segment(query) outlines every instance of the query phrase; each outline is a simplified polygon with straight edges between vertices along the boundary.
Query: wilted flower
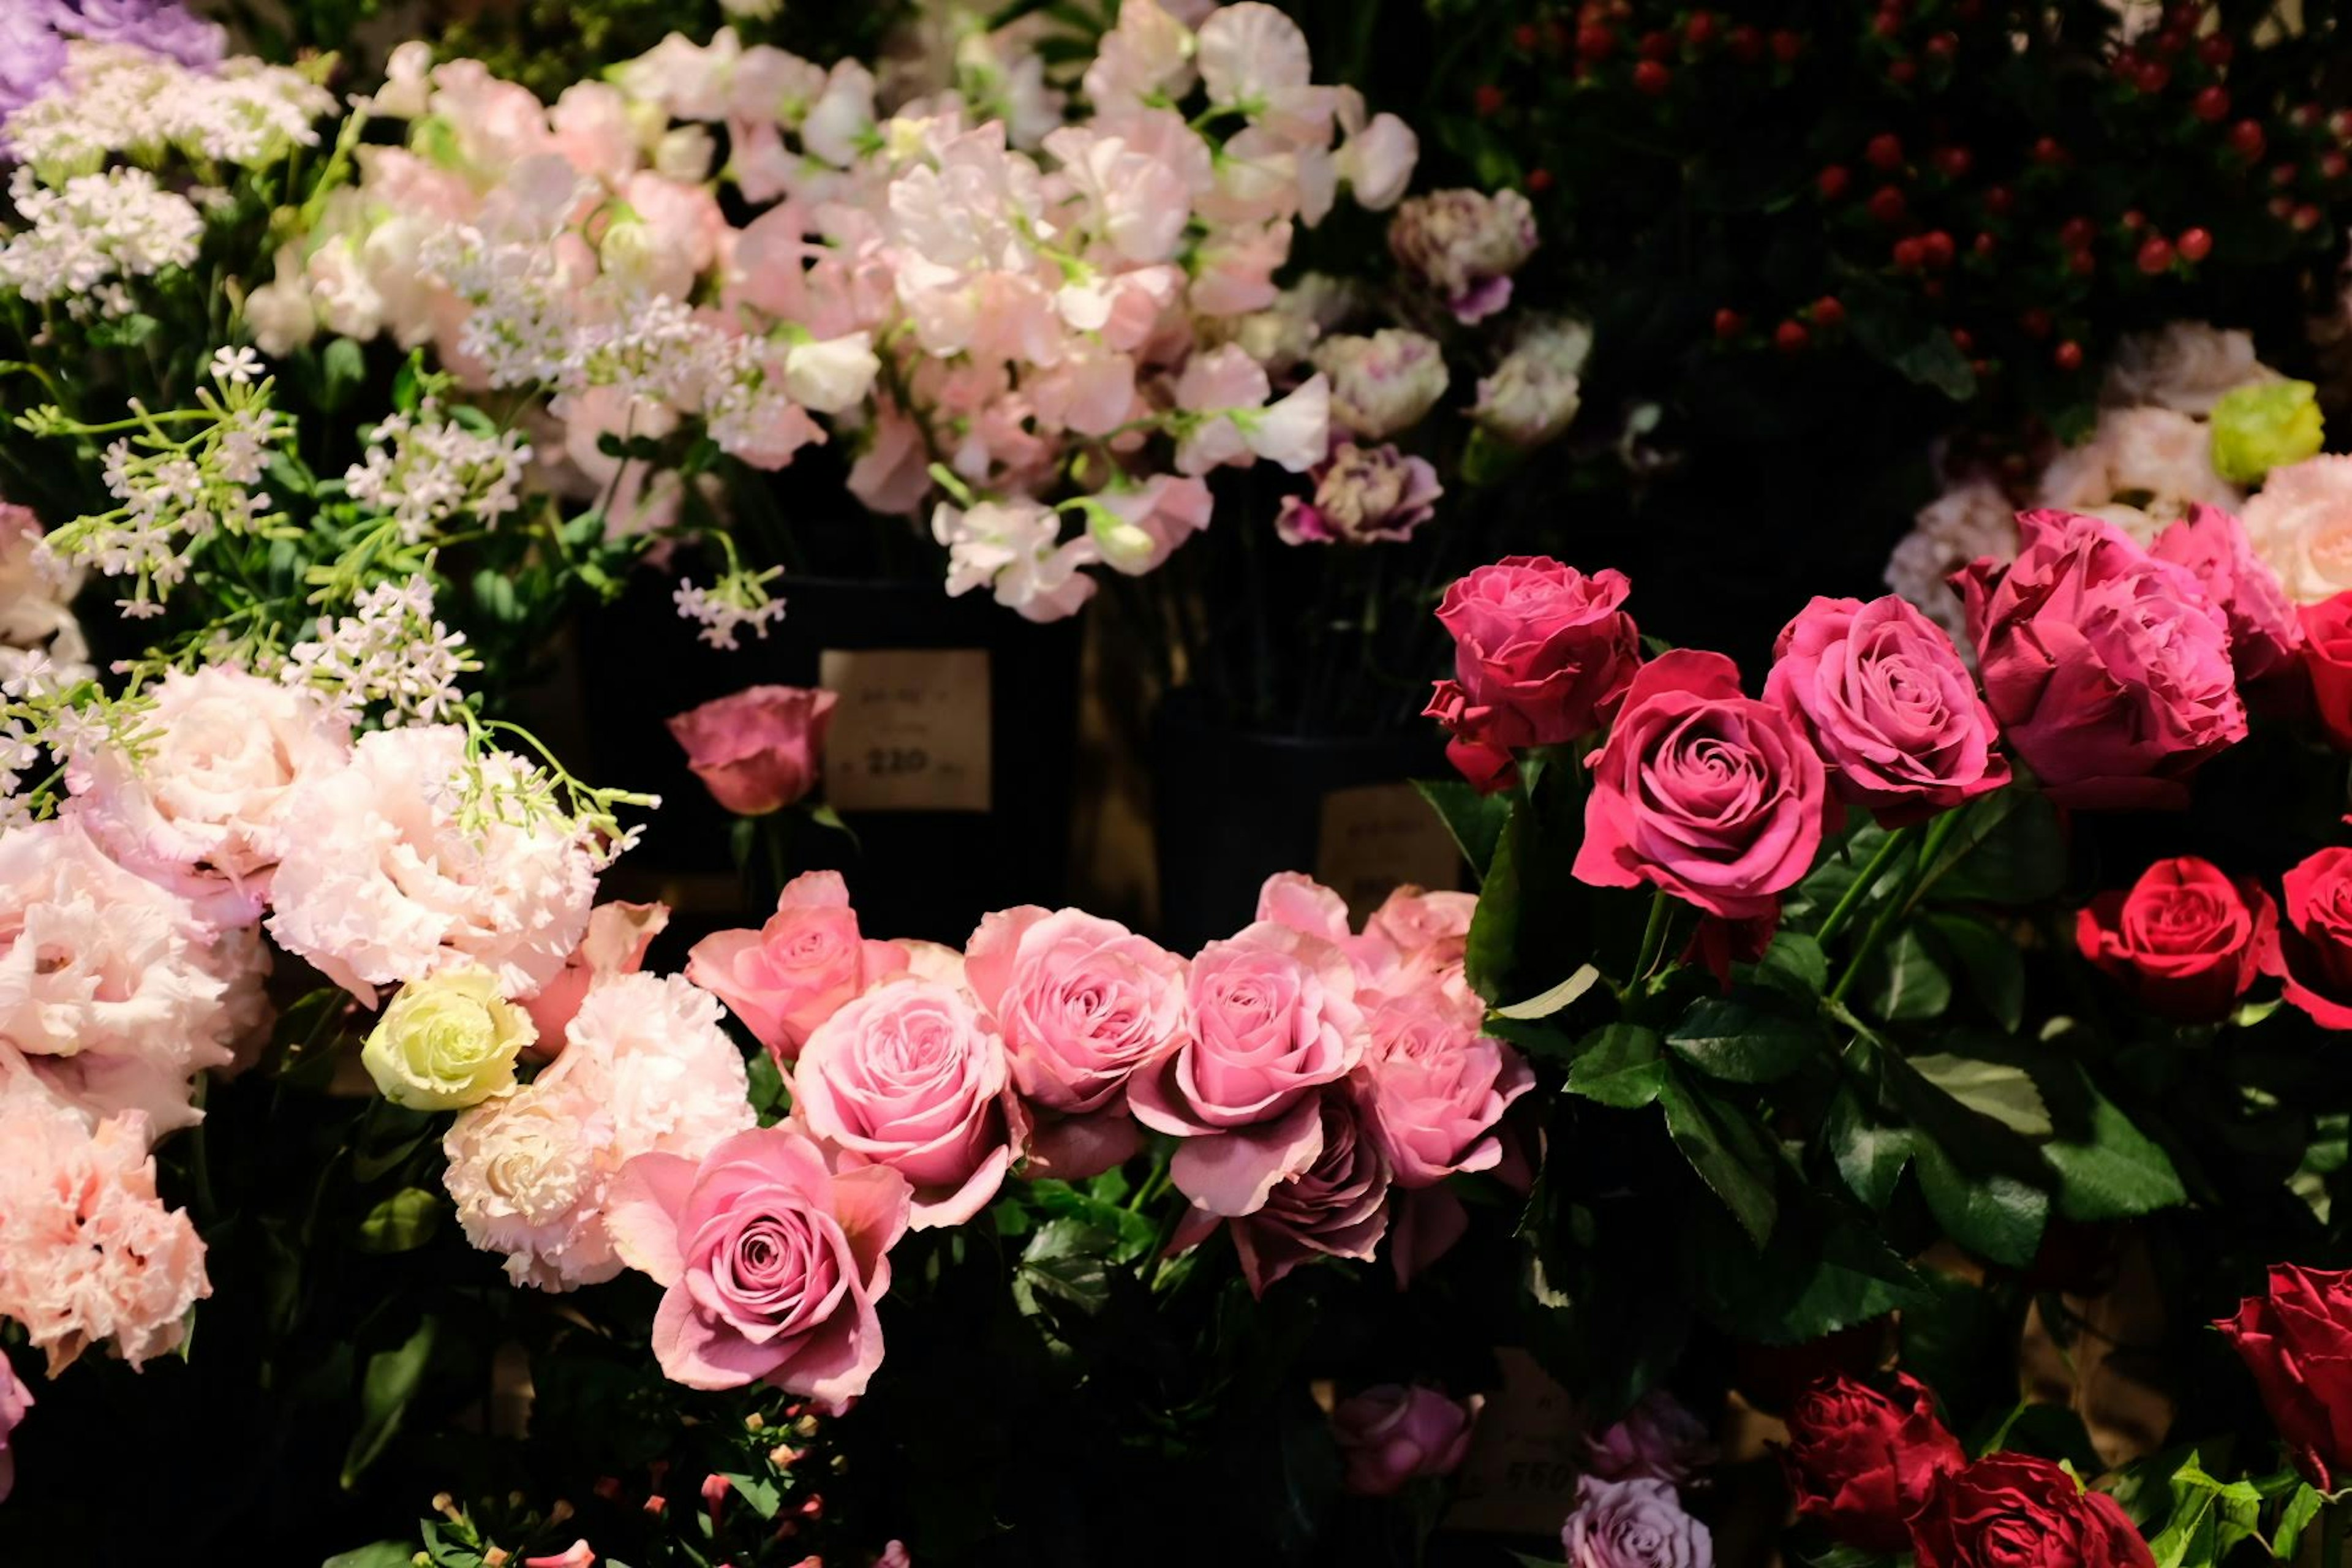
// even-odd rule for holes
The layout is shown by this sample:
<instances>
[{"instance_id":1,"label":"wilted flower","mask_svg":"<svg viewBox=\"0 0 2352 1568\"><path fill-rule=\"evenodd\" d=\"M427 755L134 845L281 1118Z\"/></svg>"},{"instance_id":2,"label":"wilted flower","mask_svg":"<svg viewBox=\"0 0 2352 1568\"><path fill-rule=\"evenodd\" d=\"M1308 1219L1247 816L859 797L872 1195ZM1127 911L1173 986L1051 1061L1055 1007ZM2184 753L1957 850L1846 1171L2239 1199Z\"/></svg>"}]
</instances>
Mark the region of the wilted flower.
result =
<instances>
[{"instance_id":1,"label":"wilted flower","mask_svg":"<svg viewBox=\"0 0 2352 1568\"><path fill-rule=\"evenodd\" d=\"M1442 490L1434 468L1423 458L1405 455L1392 445L1369 447L1344 443L1312 473L1318 483L1311 497L1286 496L1276 519L1277 531L1286 543L1367 543L1405 541L1432 513Z\"/></svg>"},{"instance_id":2,"label":"wilted flower","mask_svg":"<svg viewBox=\"0 0 2352 1568\"><path fill-rule=\"evenodd\" d=\"M1391 249L1401 265L1441 296L1459 321L1474 322L1499 311L1511 299L1511 275L1528 259L1538 243L1532 210L1523 195L1509 189L1490 195L1472 189L1449 189L1407 201L1400 206L1388 232Z\"/></svg>"}]
</instances>

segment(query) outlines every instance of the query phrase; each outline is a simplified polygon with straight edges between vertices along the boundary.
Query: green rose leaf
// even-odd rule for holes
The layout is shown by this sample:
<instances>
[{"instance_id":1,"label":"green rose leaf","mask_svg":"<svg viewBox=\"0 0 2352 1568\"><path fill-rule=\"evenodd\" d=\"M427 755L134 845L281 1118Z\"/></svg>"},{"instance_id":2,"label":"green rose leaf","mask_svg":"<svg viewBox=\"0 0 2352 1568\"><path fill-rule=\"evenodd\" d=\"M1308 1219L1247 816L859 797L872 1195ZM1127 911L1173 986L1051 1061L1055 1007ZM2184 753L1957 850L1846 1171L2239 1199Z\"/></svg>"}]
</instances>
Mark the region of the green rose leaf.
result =
<instances>
[{"instance_id":1,"label":"green rose leaf","mask_svg":"<svg viewBox=\"0 0 2352 1568\"><path fill-rule=\"evenodd\" d=\"M2032 1262L2051 1208L2049 1194L2014 1176L1997 1172L1978 1173L1963 1171L1937 1142L1924 1137L1917 1140L1916 1157L1922 1192L1933 1215L1952 1240L1969 1252L1990 1261L2020 1268Z\"/></svg>"},{"instance_id":2,"label":"green rose leaf","mask_svg":"<svg viewBox=\"0 0 2352 1568\"><path fill-rule=\"evenodd\" d=\"M1736 994L1729 996L1704 996L1694 1002L1666 1037L1677 1055L1702 1073L1725 1081L1750 1084L1769 1083L1786 1077L1822 1056L1828 1042L1818 1026L1809 1019L1795 1019L1759 1003L1762 998Z\"/></svg>"},{"instance_id":3,"label":"green rose leaf","mask_svg":"<svg viewBox=\"0 0 2352 1568\"><path fill-rule=\"evenodd\" d=\"M1569 1092L1619 1109L1638 1109L1656 1100L1666 1074L1659 1037L1651 1029L1622 1023L1609 1025L1588 1037L1570 1072L1566 1087Z\"/></svg>"},{"instance_id":4,"label":"green rose leaf","mask_svg":"<svg viewBox=\"0 0 2352 1568\"><path fill-rule=\"evenodd\" d=\"M404 1187L376 1204L361 1223L356 1243L360 1251L384 1255L404 1252L424 1245L437 1229L444 1203L436 1194L418 1187Z\"/></svg>"},{"instance_id":5,"label":"green rose leaf","mask_svg":"<svg viewBox=\"0 0 2352 1568\"><path fill-rule=\"evenodd\" d=\"M1915 1154L1920 1136L1911 1128L1885 1125L1874 1121L1852 1089L1841 1089L1832 1101L1824 1123L1823 1137L1842 1178L1856 1196L1874 1212L1882 1212L1892 1198L1904 1169Z\"/></svg>"},{"instance_id":6,"label":"green rose leaf","mask_svg":"<svg viewBox=\"0 0 2352 1568\"><path fill-rule=\"evenodd\" d=\"M1437 812L1480 881L1486 879L1506 823L1514 806L1507 794L1482 795L1462 779L1414 780L1414 787Z\"/></svg>"},{"instance_id":7,"label":"green rose leaf","mask_svg":"<svg viewBox=\"0 0 2352 1568\"><path fill-rule=\"evenodd\" d=\"M421 1384L437 1338L439 1320L429 1314L423 1316L409 1335L400 1345L371 1354L364 1364L360 1391L360 1421L349 1446L341 1469L341 1485L348 1490L382 1454L398 1430L407 1406Z\"/></svg>"},{"instance_id":8,"label":"green rose leaf","mask_svg":"<svg viewBox=\"0 0 2352 1568\"><path fill-rule=\"evenodd\" d=\"M1721 1198L1755 1246L1761 1248L1771 1235L1780 1210L1775 1190L1778 1163L1743 1112L1683 1082L1679 1077L1668 1071L1662 1076L1656 1097L1665 1115L1671 1139L1707 1185Z\"/></svg>"},{"instance_id":9,"label":"green rose leaf","mask_svg":"<svg viewBox=\"0 0 2352 1568\"><path fill-rule=\"evenodd\" d=\"M2068 1219L2086 1222L2130 1217L2185 1203L2186 1191L2168 1156L2134 1125L2125 1113L2081 1079L2087 1112L2087 1124L2042 1145L2042 1153L2060 1176L2059 1210Z\"/></svg>"}]
</instances>

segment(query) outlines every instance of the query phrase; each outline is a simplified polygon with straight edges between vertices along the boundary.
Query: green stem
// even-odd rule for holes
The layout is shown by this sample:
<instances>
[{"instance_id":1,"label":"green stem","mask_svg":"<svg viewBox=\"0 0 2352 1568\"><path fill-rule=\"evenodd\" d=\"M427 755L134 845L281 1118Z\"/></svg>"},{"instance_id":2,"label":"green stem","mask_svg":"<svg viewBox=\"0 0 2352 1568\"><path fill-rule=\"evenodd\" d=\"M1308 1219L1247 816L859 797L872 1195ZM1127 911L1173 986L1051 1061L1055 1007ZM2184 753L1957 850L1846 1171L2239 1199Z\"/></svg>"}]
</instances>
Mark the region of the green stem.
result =
<instances>
[{"instance_id":1,"label":"green stem","mask_svg":"<svg viewBox=\"0 0 2352 1568\"><path fill-rule=\"evenodd\" d=\"M1946 842L1957 827L1960 813L1949 812L1937 819L1929 827L1917 859L1906 877L1901 891L1883 906L1829 995L1832 1002L1842 1002L1848 994L1870 959L1880 950L1900 921L1910 912L1915 895L1931 871Z\"/></svg>"},{"instance_id":2,"label":"green stem","mask_svg":"<svg viewBox=\"0 0 2352 1568\"><path fill-rule=\"evenodd\" d=\"M2333 1500L2323 1502L2321 1510L2321 1531L2319 1558L2319 1568L2342 1568L2347 1523L2352 1523L2352 1504Z\"/></svg>"},{"instance_id":3,"label":"green stem","mask_svg":"<svg viewBox=\"0 0 2352 1568\"><path fill-rule=\"evenodd\" d=\"M1815 941L1824 946L1842 930L1900 849L1906 847L1916 835L1916 827L1906 826L1888 834L1865 866L1836 902L1815 933Z\"/></svg>"},{"instance_id":4,"label":"green stem","mask_svg":"<svg viewBox=\"0 0 2352 1568\"><path fill-rule=\"evenodd\" d=\"M1638 984L1647 976L1660 957L1672 915L1673 899L1664 889L1655 891L1634 967L1628 984Z\"/></svg>"}]
</instances>

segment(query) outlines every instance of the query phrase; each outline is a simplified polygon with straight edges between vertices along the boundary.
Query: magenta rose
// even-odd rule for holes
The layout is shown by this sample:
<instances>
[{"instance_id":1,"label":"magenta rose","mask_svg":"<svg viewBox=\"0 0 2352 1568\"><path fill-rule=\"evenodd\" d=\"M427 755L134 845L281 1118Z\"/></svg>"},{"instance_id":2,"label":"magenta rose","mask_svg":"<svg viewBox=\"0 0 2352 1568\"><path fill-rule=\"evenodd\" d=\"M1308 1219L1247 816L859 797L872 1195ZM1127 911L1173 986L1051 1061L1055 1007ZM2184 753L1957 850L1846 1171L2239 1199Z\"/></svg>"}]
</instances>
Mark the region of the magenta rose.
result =
<instances>
[{"instance_id":1,"label":"magenta rose","mask_svg":"<svg viewBox=\"0 0 2352 1568\"><path fill-rule=\"evenodd\" d=\"M1467 1402L1457 1401L1434 1389L1420 1385L1384 1384L1369 1388L1338 1404L1331 1415L1332 1430L1344 1463L1343 1485L1348 1492L1360 1496L1391 1496L1415 1479L1443 1477L1457 1469L1467 1452L1479 1404L1475 1397Z\"/></svg>"},{"instance_id":2,"label":"magenta rose","mask_svg":"<svg viewBox=\"0 0 2352 1568\"><path fill-rule=\"evenodd\" d=\"M967 984L1003 1036L1019 1092L1042 1113L1032 1151L1057 1176L1075 1179L1099 1173L1124 1160L1139 1143L1135 1124L1126 1112L1127 1081L1138 1068L1173 1049L1185 1026L1185 962L1118 924L1073 910L1052 912L1030 905L985 916L965 954Z\"/></svg>"},{"instance_id":3,"label":"magenta rose","mask_svg":"<svg viewBox=\"0 0 2352 1568\"><path fill-rule=\"evenodd\" d=\"M688 753L688 765L723 808L740 816L764 816L798 802L812 791L818 778L824 741L838 694L826 690L761 684L696 707L667 721L669 730Z\"/></svg>"},{"instance_id":4,"label":"magenta rose","mask_svg":"<svg viewBox=\"0 0 2352 1568\"><path fill-rule=\"evenodd\" d=\"M843 1005L878 980L907 970L909 955L900 944L863 939L843 879L837 872L821 871L796 876L780 895L775 914L759 931L724 931L704 938L689 952L687 978L719 997L780 1063L793 1060L812 1031Z\"/></svg>"},{"instance_id":5,"label":"magenta rose","mask_svg":"<svg viewBox=\"0 0 2352 1568\"><path fill-rule=\"evenodd\" d=\"M1664 1389L1653 1389L1633 1405L1617 1423L1586 1439L1591 1473L1609 1479L1656 1479L1680 1487L1718 1458L1706 1425L1684 1404Z\"/></svg>"},{"instance_id":6,"label":"magenta rose","mask_svg":"<svg viewBox=\"0 0 2352 1568\"><path fill-rule=\"evenodd\" d=\"M1922 820L2008 783L2010 768L1997 748L1998 731L1970 674L1947 634L1900 596L1888 595L1872 602L1816 597L1780 635L1764 697L1799 717L1821 753L1831 786L1841 801L1869 809L1884 826L1900 826Z\"/></svg>"},{"instance_id":7,"label":"magenta rose","mask_svg":"<svg viewBox=\"0 0 2352 1568\"><path fill-rule=\"evenodd\" d=\"M2248 721L2235 683L2227 619L2189 569L2152 557L2110 522L2095 518L2040 510L2019 516L2022 549L2011 564L1980 558L1958 574L1988 703L2005 736L2057 805L2096 808L2178 807L2187 801L2186 780L2205 760L2245 737Z\"/></svg>"},{"instance_id":8,"label":"magenta rose","mask_svg":"<svg viewBox=\"0 0 2352 1568\"><path fill-rule=\"evenodd\" d=\"M1316 1118L1317 1132L1307 1153L1273 1184L1263 1204L1244 1216L1225 1218L1244 1279L1255 1297L1300 1266L1323 1256L1370 1260L1388 1225L1391 1171L1354 1096L1342 1085L1323 1089L1306 1108ZM1180 1251L1200 1242L1221 1223L1220 1215L1195 1204L1176 1228L1171 1245Z\"/></svg>"},{"instance_id":9,"label":"magenta rose","mask_svg":"<svg viewBox=\"0 0 2352 1568\"><path fill-rule=\"evenodd\" d=\"M2257 974L2260 960L2275 943L2275 905L2252 878L2232 880L2216 866L2194 857L2157 861L2128 889L2102 892L2077 915L2077 943L2084 956L2154 1014L2181 1022L2211 1023L2227 1016Z\"/></svg>"},{"instance_id":10,"label":"magenta rose","mask_svg":"<svg viewBox=\"0 0 2352 1568\"><path fill-rule=\"evenodd\" d=\"M2261 958L2263 970L2284 980L2283 996L2326 1029L2352 1029L2352 847L2330 847L2316 852L2284 874L2284 899L2274 939Z\"/></svg>"},{"instance_id":11,"label":"magenta rose","mask_svg":"<svg viewBox=\"0 0 2352 1568\"><path fill-rule=\"evenodd\" d=\"M910 1225L915 1230L965 1223L993 1199L1017 1153L1026 1121L1010 1089L1011 1075L1003 1042L965 994L945 983L910 978L882 984L848 1003L815 1029L789 1071L793 1120L832 1154L836 1169L883 1163L899 1172L913 1188Z\"/></svg>"},{"instance_id":12,"label":"magenta rose","mask_svg":"<svg viewBox=\"0 0 2352 1568\"><path fill-rule=\"evenodd\" d=\"M2236 1316L2216 1323L2252 1373L2268 1414L2303 1477L2321 1491L2336 1491L2352 1459L2352 1274L2279 1264L2269 1268L2266 1294L2244 1299Z\"/></svg>"},{"instance_id":13,"label":"magenta rose","mask_svg":"<svg viewBox=\"0 0 2352 1568\"><path fill-rule=\"evenodd\" d=\"M1620 572L1604 571L1591 576L1548 557L1511 557L1475 570L1449 585L1436 614L1455 642L1455 679L1438 682L1428 710L1463 742L1496 752L1563 743L1595 730L1613 709L1640 661L1640 640L1633 619L1622 608L1631 585Z\"/></svg>"},{"instance_id":14,"label":"magenta rose","mask_svg":"<svg viewBox=\"0 0 2352 1568\"><path fill-rule=\"evenodd\" d=\"M1805 876L1821 844L1828 799L1822 759L1783 709L1742 696L1733 661L1718 654L1676 649L1644 666L1631 686L1607 742L1591 759L1594 781L1586 811L1586 832L1572 873L1589 885L1626 888L1654 884L1713 914L1738 921L1771 914L1778 894Z\"/></svg>"},{"instance_id":15,"label":"magenta rose","mask_svg":"<svg viewBox=\"0 0 2352 1568\"><path fill-rule=\"evenodd\" d=\"M1313 1161L1323 1142L1317 1089L1345 1079L1360 1058L1363 1047L1355 969L1338 946L1280 924L1259 921L1229 940L1211 942L1193 959L1187 980L1186 1026L1175 1048L1129 1079L1129 1105L1143 1125L1185 1140L1171 1160L1171 1179L1202 1210L1225 1218L1251 1214L1263 1205L1275 1184Z\"/></svg>"},{"instance_id":16,"label":"magenta rose","mask_svg":"<svg viewBox=\"0 0 2352 1568\"><path fill-rule=\"evenodd\" d=\"M909 1191L905 1178L885 1165L833 1173L819 1148L795 1129L781 1126L741 1132L720 1143L700 1163L659 1153L636 1156L615 1175L606 1201L606 1225L621 1258L667 1289L653 1328L653 1348L666 1376L689 1387L714 1391L761 1381L839 1408L863 1393L884 1354L876 1303L889 1287L888 1251L908 1226Z\"/></svg>"},{"instance_id":17,"label":"magenta rose","mask_svg":"<svg viewBox=\"0 0 2352 1568\"><path fill-rule=\"evenodd\" d=\"M1356 1074L1370 1110L1370 1121L1401 1188L1434 1186L1451 1173L1493 1169L1503 1158L1496 1129L1511 1103L1534 1087L1534 1075L1516 1048L1480 1033L1484 1009L1465 987L1423 986L1377 999L1366 1012L1366 1051Z\"/></svg>"},{"instance_id":18,"label":"magenta rose","mask_svg":"<svg viewBox=\"0 0 2352 1568\"><path fill-rule=\"evenodd\" d=\"M2167 527L2158 537L2149 552L2157 559L2184 567L2201 584L2209 602L2221 609L2229 629L2231 655L2240 688L2248 694L2264 692L2291 704L2298 680L2303 632L2296 607L2269 567L2254 554L2239 518L2219 508L2199 502L2191 506L2188 519Z\"/></svg>"}]
</instances>

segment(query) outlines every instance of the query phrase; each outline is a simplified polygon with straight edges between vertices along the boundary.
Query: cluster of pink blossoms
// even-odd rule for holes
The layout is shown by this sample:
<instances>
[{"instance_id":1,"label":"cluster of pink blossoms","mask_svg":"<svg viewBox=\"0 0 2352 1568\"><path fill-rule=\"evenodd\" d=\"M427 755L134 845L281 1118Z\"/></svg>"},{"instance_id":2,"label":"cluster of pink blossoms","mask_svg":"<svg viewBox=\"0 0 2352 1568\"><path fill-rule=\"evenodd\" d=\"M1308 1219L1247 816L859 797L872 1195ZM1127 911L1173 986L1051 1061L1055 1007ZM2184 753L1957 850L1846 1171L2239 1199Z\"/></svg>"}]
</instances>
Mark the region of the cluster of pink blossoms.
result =
<instances>
[{"instance_id":1,"label":"cluster of pink blossoms","mask_svg":"<svg viewBox=\"0 0 2352 1568\"><path fill-rule=\"evenodd\" d=\"M1177 1139L1167 1174L1192 1205L1171 1245L1185 1250L1224 1226L1255 1291L1319 1256L1370 1259L1386 1235L1401 1276L1426 1264L1459 1237L1465 1217L1441 1184L1454 1173L1514 1169L1501 1121L1534 1078L1513 1048L1481 1033L1485 1011L1462 977L1472 896L1402 889L1355 931L1337 894L1294 874L1270 880L1255 923L1187 961L1117 924L1072 910L1013 909L986 917L964 951L864 937L838 875L813 872L793 881L764 927L709 936L693 950L685 981L640 974L646 913L616 906L592 923L584 997L570 1018L541 1019L541 1048L561 1053L530 1085L462 1113L447 1137L450 1189L475 1243L506 1254L514 1279L560 1290L635 1268L668 1288L654 1337L666 1373L690 1386L722 1388L761 1380L837 1405L861 1394L883 1356L875 1303L888 1289L890 1248L907 1230L964 1224L984 1211L1014 1176L1086 1179L1135 1156L1150 1131ZM719 1031L717 997L782 1066L793 1109L779 1126L754 1127L740 1059Z\"/></svg>"}]
</instances>

